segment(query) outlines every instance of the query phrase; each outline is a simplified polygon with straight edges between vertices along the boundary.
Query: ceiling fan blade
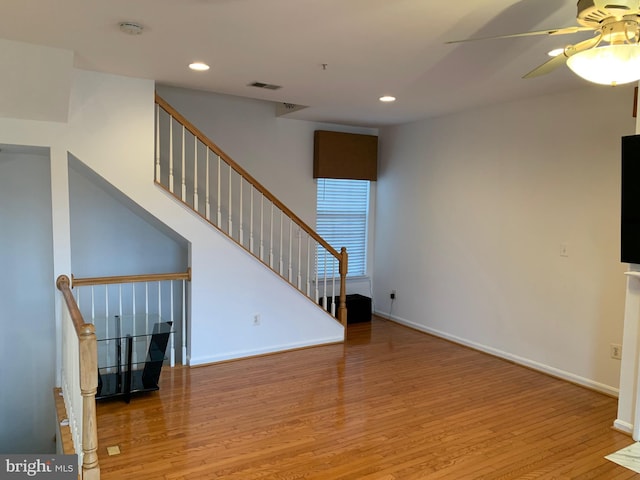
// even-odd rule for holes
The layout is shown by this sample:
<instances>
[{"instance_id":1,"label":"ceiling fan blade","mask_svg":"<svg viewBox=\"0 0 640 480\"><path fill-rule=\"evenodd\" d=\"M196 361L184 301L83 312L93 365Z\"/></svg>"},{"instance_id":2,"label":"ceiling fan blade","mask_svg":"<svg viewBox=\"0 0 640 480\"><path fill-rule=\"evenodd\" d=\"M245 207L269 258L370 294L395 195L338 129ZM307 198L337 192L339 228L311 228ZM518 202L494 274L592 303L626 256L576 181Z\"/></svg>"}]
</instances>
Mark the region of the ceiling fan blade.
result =
<instances>
[{"instance_id":1,"label":"ceiling fan blade","mask_svg":"<svg viewBox=\"0 0 640 480\"><path fill-rule=\"evenodd\" d=\"M525 79L528 79L547 74L566 63L568 57L563 54L560 54L537 67L522 77Z\"/></svg>"},{"instance_id":2,"label":"ceiling fan blade","mask_svg":"<svg viewBox=\"0 0 640 480\"><path fill-rule=\"evenodd\" d=\"M567 46L562 54L552 58L548 61L539 66L522 77L526 79L544 75L565 64L569 57L577 53L594 47L598 45L602 38L602 34L573 45Z\"/></svg>"},{"instance_id":3,"label":"ceiling fan blade","mask_svg":"<svg viewBox=\"0 0 640 480\"><path fill-rule=\"evenodd\" d=\"M572 27L567 27L554 29L535 31L512 34L493 36L472 38L461 40L447 41L446 44L452 44L491 39L514 38L519 37L543 35L560 35L571 34L583 31L589 31L594 29L590 27L580 26L576 26Z\"/></svg>"}]
</instances>

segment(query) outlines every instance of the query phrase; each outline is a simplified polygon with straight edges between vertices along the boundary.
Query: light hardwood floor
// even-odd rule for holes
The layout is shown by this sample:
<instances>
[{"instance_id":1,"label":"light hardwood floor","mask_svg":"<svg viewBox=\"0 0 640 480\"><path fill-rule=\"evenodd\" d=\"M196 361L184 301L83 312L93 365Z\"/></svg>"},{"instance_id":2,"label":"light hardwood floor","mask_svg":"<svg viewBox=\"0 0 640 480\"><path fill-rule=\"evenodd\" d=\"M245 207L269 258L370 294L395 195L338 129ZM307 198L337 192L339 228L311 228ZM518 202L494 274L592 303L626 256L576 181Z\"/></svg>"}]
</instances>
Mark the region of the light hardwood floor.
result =
<instances>
[{"instance_id":1,"label":"light hardwood floor","mask_svg":"<svg viewBox=\"0 0 640 480\"><path fill-rule=\"evenodd\" d=\"M309 479L407 480L420 479L631 479L640 476L603 458L633 442L630 437L610 429L616 414L617 400L513 364L374 317L373 323L350 325L346 343L196 368L163 369L159 392L133 398L130 404L109 401L98 405L99 454L103 479L214 479L237 480L268 479L286 480ZM105 447L118 445L122 454L108 457Z\"/></svg>"}]
</instances>

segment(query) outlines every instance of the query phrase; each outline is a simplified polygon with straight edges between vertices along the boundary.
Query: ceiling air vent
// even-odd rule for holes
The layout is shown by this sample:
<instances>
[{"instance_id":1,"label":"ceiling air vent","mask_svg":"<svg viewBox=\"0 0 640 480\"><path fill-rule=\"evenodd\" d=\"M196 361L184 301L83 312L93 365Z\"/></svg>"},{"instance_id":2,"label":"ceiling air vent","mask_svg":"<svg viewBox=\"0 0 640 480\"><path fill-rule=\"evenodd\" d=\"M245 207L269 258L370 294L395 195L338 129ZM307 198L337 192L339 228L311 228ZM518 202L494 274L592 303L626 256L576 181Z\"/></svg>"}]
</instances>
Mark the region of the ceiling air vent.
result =
<instances>
[{"instance_id":1,"label":"ceiling air vent","mask_svg":"<svg viewBox=\"0 0 640 480\"><path fill-rule=\"evenodd\" d=\"M248 86L265 89L273 90L277 90L283 87L277 85L260 82L253 82L248 85Z\"/></svg>"}]
</instances>

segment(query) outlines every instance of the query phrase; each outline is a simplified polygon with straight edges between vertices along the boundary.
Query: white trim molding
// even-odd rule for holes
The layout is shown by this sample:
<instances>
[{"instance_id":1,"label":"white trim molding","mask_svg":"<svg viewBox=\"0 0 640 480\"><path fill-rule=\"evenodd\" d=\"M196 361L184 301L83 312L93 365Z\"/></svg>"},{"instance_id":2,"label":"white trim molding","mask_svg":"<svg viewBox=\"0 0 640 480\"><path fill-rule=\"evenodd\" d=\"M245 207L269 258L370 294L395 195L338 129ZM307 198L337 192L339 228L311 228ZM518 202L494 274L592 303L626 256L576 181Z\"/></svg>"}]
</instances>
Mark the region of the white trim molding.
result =
<instances>
[{"instance_id":1,"label":"white trim molding","mask_svg":"<svg viewBox=\"0 0 640 480\"><path fill-rule=\"evenodd\" d=\"M529 359L501 350L466 339L404 319L400 317L381 312L375 312L375 314L395 322L417 330L491 355L546 374L605 394L617 398L619 394L619 390L612 386L600 383L584 377Z\"/></svg>"},{"instance_id":2,"label":"white trim molding","mask_svg":"<svg viewBox=\"0 0 640 480\"><path fill-rule=\"evenodd\" d=\"M633 425L625 421L618 419L616 419L613 424L613 428L623 433L630 435L632 435L633 431Z\"/></svg>"}]
</instances>

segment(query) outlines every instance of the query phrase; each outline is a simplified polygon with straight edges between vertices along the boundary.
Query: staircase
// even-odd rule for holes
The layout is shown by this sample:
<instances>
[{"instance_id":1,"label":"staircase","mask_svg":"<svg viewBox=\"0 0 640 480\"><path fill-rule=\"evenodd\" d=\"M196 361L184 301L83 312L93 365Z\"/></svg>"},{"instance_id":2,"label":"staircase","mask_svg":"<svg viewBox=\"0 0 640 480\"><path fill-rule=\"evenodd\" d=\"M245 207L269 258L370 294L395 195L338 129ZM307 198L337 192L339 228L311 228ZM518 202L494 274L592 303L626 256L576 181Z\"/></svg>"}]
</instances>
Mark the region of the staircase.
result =
<instances>
[{"instance_id":1,"label":"staircase","mask_svg":"<svg viewBox=\"0 0 640 480\"><path fill-rule=\"evenodd\" d=\"M345 327L347 322L346 295L347 252L344 247L339 253L255 179L156 93L155 132L155 183L213 227L220 231L272 270L316 305L329 305L328 312Z\"/></svg>"}]
</instances>

